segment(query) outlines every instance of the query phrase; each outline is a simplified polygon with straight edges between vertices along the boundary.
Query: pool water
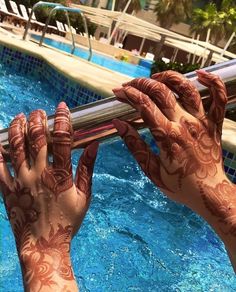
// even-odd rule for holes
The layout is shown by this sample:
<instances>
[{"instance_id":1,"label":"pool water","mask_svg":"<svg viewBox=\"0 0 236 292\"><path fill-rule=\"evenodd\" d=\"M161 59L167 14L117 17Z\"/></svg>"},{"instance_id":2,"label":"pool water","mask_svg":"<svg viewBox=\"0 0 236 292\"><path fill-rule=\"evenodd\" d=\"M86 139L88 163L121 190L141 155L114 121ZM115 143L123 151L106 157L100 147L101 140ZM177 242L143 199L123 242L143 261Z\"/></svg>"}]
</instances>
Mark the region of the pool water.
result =
<instances>
[{"instance_id":1,"label":"pool water","mask_svg":"<svg viewBox=\"0 0 236 292\"><path fill-rule=\"evenodd\" d=\"M142 66L132 64L122 61L117 60L111 57L110 57L100 54L93 52L91 62L101 66L112 70L132 77L150 77L150 68L149 68ZM44 38L44 43L48 45L69 53L71 52L71 45L48 38ZM83 49L77 46L73 54L87 60L89 55L88 50ZM36 35L32 34L31 37L36 40L39 41L41 37L41 36Z\"/></svg>"},{"instance_id":2,"label":"pool water","mask_svg":"<svg viewBox=\"0 0 236 292\"><path fill-rule=\"evenodd\" d=\"M93 180L93 199L88 213L79 232L72 243L72 257L75 275L80 287L80 292L115 292L140 291L144 292L175 291L208 291L225 292L236 291L236 279L222 243L208 225L200 218L187 208L169 200L145 177L122 142L118 139L100 145ZM50 88L36 80L9 72L1 66L0 89L1 110L0 121L3 127L7 126L8 120L8 108L11 117L20 111L29 113L31 109L42 107L51 114L55 107L55 103L51 97ZM2 201L0 204L0 291L15 292L23 292L21 274L12 233ZM73 154L73 170L75 170L81 152L76 150ZM25 87L15 88L16 84L21 84Z\"/></svg>"}]
</instances>

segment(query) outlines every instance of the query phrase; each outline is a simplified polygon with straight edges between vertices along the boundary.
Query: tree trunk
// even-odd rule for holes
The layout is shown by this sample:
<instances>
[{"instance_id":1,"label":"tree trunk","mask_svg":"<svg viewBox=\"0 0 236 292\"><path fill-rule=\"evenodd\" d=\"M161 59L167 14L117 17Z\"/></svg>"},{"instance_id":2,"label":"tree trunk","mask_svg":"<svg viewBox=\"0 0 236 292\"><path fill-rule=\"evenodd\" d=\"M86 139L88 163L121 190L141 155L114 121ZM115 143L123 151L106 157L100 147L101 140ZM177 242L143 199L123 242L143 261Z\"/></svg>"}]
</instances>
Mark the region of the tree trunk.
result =
<instances>
[{"instance_id":1,"label":"tree trunk","mask_svg":"<svg viewBox=\"0 0 236 292\"><path fill-rule=\"evenodd\" d=\"M154 59L157 60L161 58L162 57L164 56L160 53L162 53L162 49L165 42L166 37L165 35L161 35L161 39L160 40L156 45L154 53L155 57Z\"/></svg>"},{"instance_id":2,"label":"tree trunk","mask_svg":"<svg viewBox=\"0 0 236 292\"><path fill-rule=\"evenodd\" d=\"M207 58L204 64L204 67L206 67L210 65L211 63L211 62L213 55L214 52L211 50L210 53L209 53Z\"/></svg>"}]
</instances>

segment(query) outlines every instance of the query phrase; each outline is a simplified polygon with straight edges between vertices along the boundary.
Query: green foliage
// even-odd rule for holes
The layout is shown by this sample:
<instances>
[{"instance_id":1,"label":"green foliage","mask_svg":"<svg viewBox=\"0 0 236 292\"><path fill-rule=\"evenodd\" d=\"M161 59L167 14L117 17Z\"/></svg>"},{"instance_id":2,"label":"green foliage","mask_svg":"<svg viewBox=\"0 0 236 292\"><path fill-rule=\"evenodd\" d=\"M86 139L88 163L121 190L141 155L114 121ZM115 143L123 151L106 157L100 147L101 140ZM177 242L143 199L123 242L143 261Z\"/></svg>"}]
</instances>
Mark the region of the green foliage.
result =
<instances>
[{"instance_id":1,"label":"green foliage","mask_svg":"<svg viewBox=\"0 0 236 292\"><path fill-rule=\"evenodd\" d=\"M69 17L71 25L75 28L77 32L85 32L82 18L80 14L74 13L69 13ZM38 21L45 23L52 8L46 7L39 7L35 12L36 17ZM53 15L51 19L50 24L56 26L56 20L60 21L64 23L67 23L65 12L61 11L57 11L55 15ZM19 6L19 4L24 4L27 8L32 7L36 2L37 4L38 0L16 0L16 2ZM94 35L94 34L96 30L96 25L87 20L89 34ZM65 6L67 1L65 0L51 0L49 1L45 1L48 2L59 3Z\"/></svg>"},{"instance_id":2,"label":"green foliage","mask_svg":"<svg viewBox=\"0 0 236 292\"><path fill-rule=\"evenodd\" d=\"M175 23L178 23L185 20L190 18L191 17L192 9L192 0L180 0L176 1L170 0L159 0L156 5L154 11L161 26L168 29Z\"/></svg>"},{"instance_id":3,"label":"green foliage","mask_svg":"<svg viewBox=\"0 0 236 292\"><path fill-rule=\"evenodd\" d=\"M191 72L200 68L200 65L198 64L192 64L188 63L182 64L183 63L173 62L165 63L163 60L159 59L153 63L151 69L151 74L152 74L168 70L173 70L183 74L186 73Z\"/></svg>"},{"instance_id":4,"label":"green foliage","mask_svg":"<svg viewBox=\"0 0 236 292\"><path fill-rule=\"evenodd\" d=\"M217 44L222 39L230 36L235 29L236 25L236 5L234 0L223 0L221 6L218 10L216 4L211 2L204 7L204 9L196 8L193 13L192 18L191 33L195 32L205 38L209 28L211 31L210 38L213 44Z\"/></svg>"}]
</instances>

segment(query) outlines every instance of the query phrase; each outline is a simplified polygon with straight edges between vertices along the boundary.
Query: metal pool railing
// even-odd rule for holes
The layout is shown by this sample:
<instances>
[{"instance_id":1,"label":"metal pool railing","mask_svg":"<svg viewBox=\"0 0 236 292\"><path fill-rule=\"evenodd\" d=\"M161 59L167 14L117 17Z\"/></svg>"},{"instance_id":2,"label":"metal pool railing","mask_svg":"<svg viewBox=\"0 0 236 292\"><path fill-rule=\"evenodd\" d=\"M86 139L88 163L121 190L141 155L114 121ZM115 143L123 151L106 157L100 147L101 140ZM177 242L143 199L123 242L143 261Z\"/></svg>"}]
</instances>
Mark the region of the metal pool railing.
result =
<instances>
[{"instance_id":1,"label":"metal pool railing","mask_svg":"<svg viewBox=\"0 0 236 292\"><path fill-rule=\"evenodd\" d=\"M87 34L89 52L88 61L90 61L92 56L92 51L91 42L89 36L88 28L86 18L80 9L76 8L72 8L63 6L62 4L58 3L47 2L39 1L33 7L30 13L28 21L24 32L23 39L24 40L25 40L28 32L33 14L36 9L37 8L41 6L54 7L50 12L44 27L41 38L39 44L39 46L41 46L43 42L50 20L53 14L57 11L65 11L66 15L67 22L71 36L72 41L72 45L71 54L73 54L75 49L75 45L74 36L72 32L68 12L79 13L82 17L84 25L86 36Z\"/></svg>"},{"instance_id":2,"label":"metal pool railing","mask_svg":"<svg viewBox=\"0 0 236 292\"><path fill-rule=\"evenodd\" d=\"M74 131L74 140L72 148L78 148L83 147L95 140L104 140L117 135L117 132L112 123L112 119L117 118L128 121L137 129L145 128L146 127L143 121L140 117L137 111L127 104L121 103L113 96L93 103L85 105L79 106L71 110L71 118ZM228 94L228 102L227 107L232 106L236 106L236 60L230 61L206 68L205 69L219 75L225 83ZM211 101L208 90L197 81L196 73L193 72L186 75L196 86L200 93L201 94L203 103L206 110L209 108ZM8 129L4 129L0 131L0 140L4 148L8 148ZM52 132L54 120L54 115L48 116L48 122L49 130Z\"/></svg>"}]
</instances>

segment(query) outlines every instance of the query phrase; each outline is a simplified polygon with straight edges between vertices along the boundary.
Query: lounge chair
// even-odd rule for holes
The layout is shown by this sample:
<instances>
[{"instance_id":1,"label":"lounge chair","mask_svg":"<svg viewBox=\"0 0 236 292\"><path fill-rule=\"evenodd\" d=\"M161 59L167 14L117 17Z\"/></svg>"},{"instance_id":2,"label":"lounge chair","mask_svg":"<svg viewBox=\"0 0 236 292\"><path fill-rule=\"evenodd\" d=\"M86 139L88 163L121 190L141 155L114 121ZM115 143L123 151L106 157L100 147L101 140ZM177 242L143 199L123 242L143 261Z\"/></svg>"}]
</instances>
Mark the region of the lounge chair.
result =
<instances>
[{"instance_id":1,"label":"lounge chair","mask_svg":"<svg viewBox=\"0 0 236 292\"><path fill-rule=\"evenodd\" d=\"M64 25L66 32L70 32L70 30L67 24L65 23ZM71 25L71 30L73 34L76 34L76 29L72 26Z\"/></svg>"},{"instance_id":2,"label":"lounge chair","mask_svg":"<svg viewBox=\"0 0 236 292\"><path fill-rule=\"evenodd\" d=\"M44 24L35 20L32 19L31 22L31 28L37 31L37 30L41 31L43 30ZM19 5L23 18L24 17L28 22L29 16L30 15L28 15L26 7L22 4Z\"/></svg>"},{"instance_id":3,"label":"lounge chair","mask_svg":"<svg viewBox=\"0 0 236 292\"><path fill-rule=\"evenodd\" d=\"M62 22L58 21L56 21L56 24L60 35L65 36L66 35L66 31Z\"/></svg>"},{"instance_id":4,"label":"lounge chair","mask_svg":"<svg viewBox=\"0 0 236 292\"><path fill-rule=\"evenodd\" d=\"M47 32L52 33L56 33L57 35L58 31L57 27L50 25L48 25L47 30ZM41 22L37 21L36 17L34 12L33 12L31 20L31 22L33 21L38 23L43 26L45 26L45 24ZM31 13L32 9L33 8L28 8L29 14Z\"/></svg>"},{"instance_id":5,"label":"lounge chair","mask_svg":"<svg viewBox=\"0 0 236 292\"><path fill-rule=\"evenodd\" d=\"M9 1L12 11L14 12L12 13L15 13L18 18L22 20L23 25L25 26L28 20L28 19L22 16L19 11L17 6L16 2L12 1L12 0Z\"/></svg>"},{"instance_id":6,"label":"lounge chair","mask_svg":"<svg viewBox=\"0 0 236 292\"><path fill-rule=\"evenodd\" d=\"M9 22L9 23L13 23L15 26L17 25L21 26L25 24L25 20L20 16L16 15L15 13L9 12L6 5L5 0L0 0L0 14L1 22L5 21L5 20Z\"/></svg>"}]
</instances>

